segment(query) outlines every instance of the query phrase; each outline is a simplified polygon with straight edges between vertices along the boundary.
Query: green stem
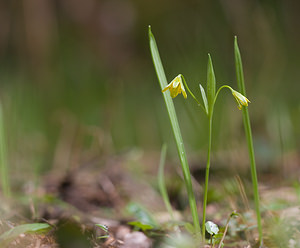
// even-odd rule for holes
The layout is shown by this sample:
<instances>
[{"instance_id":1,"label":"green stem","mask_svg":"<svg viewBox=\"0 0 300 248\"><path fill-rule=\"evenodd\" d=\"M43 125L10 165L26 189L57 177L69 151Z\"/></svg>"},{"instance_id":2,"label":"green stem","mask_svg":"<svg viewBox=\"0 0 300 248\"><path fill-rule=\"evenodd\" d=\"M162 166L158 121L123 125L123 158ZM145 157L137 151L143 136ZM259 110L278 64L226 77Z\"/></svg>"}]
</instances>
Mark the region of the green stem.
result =
<instances>
[{"instance_id":1,"label":"green stem","mask_svg":"<svg viewBox=\"0 0 300 248\"><path fill-rule=\"evenodd\" d=\"M203 211L202 230L202 237L204 242L205 240L205 231L206 213L207 200L208 190L209 174L210 166L210 162L212 143L212 127L213 113L214 105L219 94L222 89L227 88L231 90L233 89L231 87L227 85L222 85L217 91L214 98L211 109L211 112L208 113L209 125L209 140L208 145L207 162L206 166L205 183L204 191L203 206Z\"/></svg>"},{"instance_id":2,"label":"green stem","mask_svg":"<svg viewBox=\"0 0 300 248\"><path fill-rule=\"evenodd\" d=\"M216 93L213 104L213 107L215 103L218 96L218 95L222 89L227 88L231 90L233 89L231 87L227 85L224 85L220 87Z\"/></svg>"},{"instance_id":3,"label":"green stem","mask_svg":"<svg viewBox=\"0 0 300 248\"><path fill-rule=\"evenodd\" d=\"M261 219L260 208L260 202L259 198L258 183L256 169L255 157L253 145L253 140L252 136L250 120L248 111L247 107L242 109L244 127L247 141L249 157L251 166L251 174L253 187L255 206L257 218L257 223L259 235L260 245L261 248L263 244L263 239ZM239 91L245 96L246 96L246 92L245 88L242 61L237 41L237 37L235 37L234 46L235 57L236 71L237 82Z\"/></svg>"},{"instance_id":4,"label":"green stem","mask_svg":"<svg viewBox=\"0 0 300 248\"><path fill-rule=\"evenodd\" d=\"M184 85L189 93L197 103L197 105L201 107L204 111L205 112L206 112L204 107L195 96L191 91L188 86L184 77L181 73L180 75L183 81Z\"/></svg>"},{"instance_id":5,"label":"green stem","mask_svg":"<svg viewBox=\"0 0 300 248\"><path fill-rule=\"evenodd\" d=\"M204 242L205 240L205 232L206 212L207 201L208 189L209 176L210 164L211 151L212 143L212 127L213 111L214 105L218 96L219 92L224 88L230 88L230 87L226 85L222 85L218 90L215 95L215 97L212 104L211 112L208 113L209 127L208 139L209 139L208 145L207 160L206 168L205 181L204 192L203 205L203 209L202 232L202 238Z\"/></svg>"},{"instance_id":6,"label":"green stem","mask_svg":"<svg viewBox=\"0 0 300 248\"><path fill-rule=\"evenodd\" d=\"M235 90L231 89L233 88L227 85L224 85L220 87L217 92L214 99L213 105L214 105L218 96L218 95L222 89L226 88L230 90L232 92Z\"/></svg>"},{"instance_id":7,"label":"green stem","mask_svg":"<svg viewBox=\"0 0 300 248\"><path fill-rule=\"evenodd\" d=\"M210 162L211 151L212 141L212 114L213 116L212 112L209 116L209 141L208 145L207 162L206 166L205 183L204 191L203 206L203 211L202 230L202 236L204 242L205 240L205 231L206 213L206 207L207 203L208 187L209 176Z\"/></svg>"}]
</instances>

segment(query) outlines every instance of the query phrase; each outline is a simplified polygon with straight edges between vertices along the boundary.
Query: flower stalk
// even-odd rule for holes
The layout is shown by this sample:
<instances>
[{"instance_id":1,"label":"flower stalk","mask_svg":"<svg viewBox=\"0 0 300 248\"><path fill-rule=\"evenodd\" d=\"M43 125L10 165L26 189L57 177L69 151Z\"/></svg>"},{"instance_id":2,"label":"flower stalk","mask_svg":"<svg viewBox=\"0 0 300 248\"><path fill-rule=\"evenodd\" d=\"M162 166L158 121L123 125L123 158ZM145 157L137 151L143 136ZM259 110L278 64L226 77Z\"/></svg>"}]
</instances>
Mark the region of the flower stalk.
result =
<instances>
[{"instance_id":1,"label":"flower stalk","mask_svg":"<svg viewBox=\"0 0 300 248\"><path fill-rule=\"evenodd\" d=\"M205 232L206 214L206 208L207 204L208 188L209 177L210 163L211 154L212 140L212 115L208 118L209 124L208 130L209 128L208 137L208 141L207 160L206 168L205 181L204 191L203 202L203 208L202 225L202 236L205 241Z\"/></svg>"}]
</instances>

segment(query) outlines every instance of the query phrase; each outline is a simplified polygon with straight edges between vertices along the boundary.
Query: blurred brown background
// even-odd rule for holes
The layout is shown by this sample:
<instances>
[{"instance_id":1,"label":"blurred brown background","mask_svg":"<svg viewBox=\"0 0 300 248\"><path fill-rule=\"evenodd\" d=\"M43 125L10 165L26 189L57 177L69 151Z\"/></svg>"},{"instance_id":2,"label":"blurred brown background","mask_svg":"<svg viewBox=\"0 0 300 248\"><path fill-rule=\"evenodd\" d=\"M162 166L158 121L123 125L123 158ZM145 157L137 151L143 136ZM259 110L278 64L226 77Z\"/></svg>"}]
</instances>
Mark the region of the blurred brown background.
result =
<instances>
[{"instance_id":1,"label":"blurred brown background","mask_svg":"<svg viewBox=\"0 0 300 248\"><path fill-rule=\"evenodd\" d=\"M78 157L91 153L106 154L115 154L134 147L147 151L160 149L162 142L173 139L149 51L147 29L150 23L157 42L169 81L178 74L183 73L193 91L199 96L198 83L205 84L206 76L207 52L212 54L218 85L226 83L236 88L233 51L233 37L237 34L243 60L248 96L251 101L250 109L258 160L262 168L268 170L283 165L293 168L298 160L300 127L299 110L300 48L299 17L300 3L296 1L272 0L253 1L241 0L164 1L110 0L61 0L38 0L10 1L1 0L0 6L0 96L5 113L11 170L27 173L46 171L56 164L78 162ZM223 93L217 105L214 141L214 150L236 150L245 145L240 115L230 94ZM205 116L201 114L189 98L186 105L180 97L175 101L188 152L205 156L206 140Z\"/></svg>"}]
</instances>

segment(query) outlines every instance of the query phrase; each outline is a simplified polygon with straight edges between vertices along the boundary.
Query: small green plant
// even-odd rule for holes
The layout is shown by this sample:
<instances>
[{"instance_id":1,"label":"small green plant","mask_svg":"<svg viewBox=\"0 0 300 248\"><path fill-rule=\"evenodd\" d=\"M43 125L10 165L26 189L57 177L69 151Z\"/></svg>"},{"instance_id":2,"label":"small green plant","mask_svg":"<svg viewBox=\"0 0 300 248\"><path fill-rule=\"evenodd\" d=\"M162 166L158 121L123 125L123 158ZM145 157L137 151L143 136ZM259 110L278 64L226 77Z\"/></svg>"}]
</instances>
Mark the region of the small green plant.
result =
<instances>
[{"instance_id":1,"label":"small green plant","mask_svg":"<svg viewBox=\"0 0 300 248\"><path fill-rule=\"evenodd\" d=\"M239 215L235 212L237 211L233 211L229 216L226 223L225 228L225 229L219 242L217 243L219 243L218 248L220 248L224 246L224 240L227 233L228 227L229 227L229 223L231 219L231 218L236 217Z\"/></svg>"},{"instance_id":2,"label":"small green plant","mask_svg":"<svg viewBox=\"0 0 300 248\"><path fill-rule=\"evenodd\" d=\"M214 247L213 237L219 233L219 230L218 226L214 223L210 221L207 221L205 225L206 230L210 235L210 241L211 247Z\"/></svg>"},{"instance_id":3,"label":"small green plant","mask_svg":"<svg viewBox=\"0 0 300 248\"><path fill-rule=\"evenodd\" d=\"M216 92L216 80L211 57L208 53L207 80L206 92L200 83L199 87L202 97L203 103L202 105L190 90L182 74L177 75L168 85L166 79L156 43L150 27L149 28L150 49L152 55L153 61L163 94L170 119L181 163L188 195L196 233L198 233L201 229L198 223L198 216L194 193L192 188L189 167L187 161L180 130L176 115L172 98L175 98L178 94L182 94L184 98L187 98L187 91L197 103L204 111L208 119L208 143L207 158L204 189L203 204L202 229L202 239L205 240L205 232L206 228L205 224L206 218L206 210L208 190L209 173L211 156L212 140L213 115L215 103L221 90L226 88L230 90L238 104L239 109L245 109L250 101L244 96L243 92L241 93L233 89L227 85L222 85ZM257 179L253 181L254 187L257 187ZM170 94L166 94L166 90L170 92ZM200 237L199 233L197 237ZM253 165L252 170L253 172Z\"/></svg>"},{"instance_id":4,"label":"small green plant","mask_svg":"<svg viewBox=\"0 0 300 248\"><path fill-rule=\"evenodd\" d=\"M187 98L186 89L197 103L205 112L208 118L209 125L208 136L208 148L206 169L205 184L204 188L203 209L202 235L204 238L205 232L205 227L207 198L208 190L209 173L211 156L212 138L212 126L214 107L216 101L219 94L221 90L226 88L229 89L236 100L238 104L238 108L241 110L243 106L248 106L249 100L240 93L231 88L230 86L226 85L221 86L216 93L216 81L212 62L210 54L208 57L207 82L207 88L206 93L201 84L199 85L204 105L203 106L190 90L182 74L180 74L173 79L162 91L163 92L169 90L172 98L175 98L178 94L182 93L185 99Z\"/></svg>"},{"instance_id":5,"label":"small green plant","mask_svg":"<svg viewBox=\"0 0 300 248\"><path fill-rule=\"evenodd\" d=\"M226 222L224 232L219 232L219 230L218 226L214 223L210 221L207 221L205 225L206 230L210 235L210 243L212 248L214 248L216 244L217 246L218 244L218 248L222 248L224 245L224 240L227 233L227 232L231 218L236 217L239 215L235 212L237 211L233 211L229 216Z\"/></svg>"},{"instance_id":6,"label":"small green plant","mask_svg":"<svg viewBox=\"0 0 300 248\"><path fill-rule=\"evenodd\" d=\"M203 210L202 235L205 236L205 229L204 229L206 217L206 207L207 203L208 187L209 175L211 155L212 141L212 130L213 116L214 106L218 96L221 90L227 88L229 89L236 100L238 104L238 108L241 110L243 106L248 106L249 100L241 94L233 89L229 85L224 85L219 88L216 93L216 80L213 67L212 61L210 55L208 55L207 81L207 87L206 94L204 88L199 84L204 105L205 112L208 118L209 127L208 134L208 143L207 162L206 167L205 184L204 189ZM186 84L185 80L184 81Z\"/></svg>"},{"instance_id":7,"label":"small green plant","mask_svg":"<svg viewBox=\"0 0 300 248\"><path fill-rule=\"evenodd\" d=\"M94 225L98 227L105 233L102 235L97 237L97 239L102 239L109 238L109 229L106 225L102 224L96 224Z\"/></svg>"},{"instance_id":8,"label":"small green plant","mask_svg":"<svg viewBox=\"0 0 300 248\"><path fill-rule=\"evenodd\" d=\"M128 212L129 213L135 217L136 221L129 222L128 224L134 227L135 228L133 229L146 231L151 230L157 228L158 226L155 220L152 215L148 212L146 208L145 208L139 204L134 202L130 202L127 206L126 209Z\"/></svg>"}]
</instances>

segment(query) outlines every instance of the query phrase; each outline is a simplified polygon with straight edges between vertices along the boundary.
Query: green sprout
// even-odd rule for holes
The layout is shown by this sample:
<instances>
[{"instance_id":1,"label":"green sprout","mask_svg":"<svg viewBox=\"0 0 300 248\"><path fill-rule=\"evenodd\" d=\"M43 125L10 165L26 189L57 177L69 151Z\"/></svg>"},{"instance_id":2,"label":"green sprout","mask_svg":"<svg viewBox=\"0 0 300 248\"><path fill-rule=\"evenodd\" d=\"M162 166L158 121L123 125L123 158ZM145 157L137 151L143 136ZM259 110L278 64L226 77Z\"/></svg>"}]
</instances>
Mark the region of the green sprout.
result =
<instances>
[{"instance_id":1,"label":"green sprout","mask_svg":"<svg viewBox=\"0 0 300 248\"><path fill-rule=\"evenodd\" d=\"M205 225L206 229L206 230L210 235L214 235L218 234L219 230L218 226L214 223L211 221L207 221Z\"/></svg>"},{"instance_id":2,"label":"green sprout","mask_svg":"<svg viewBox=\"0 0 300 248\"><path fill-rule=\"evenodd\" d=\"M205 225L206 230L210 235L211 247L215 247L213 245L213 237L219 233L219 229L217 225L211 221L207 221Z\"/></svg>"},{"instance_id":3,"label":"green sprout","mask_svg":"<svg viewBox=\"0 0 300 248\"><path fill-rule=\"evenodd\" d=\"M104 235L102 235L96 238L99 239L104 239L109 238L109 229L106 225L102 224L95 224L95 226L99 227L103 232L104 230Z\"/></svg>"}]
</instances>

